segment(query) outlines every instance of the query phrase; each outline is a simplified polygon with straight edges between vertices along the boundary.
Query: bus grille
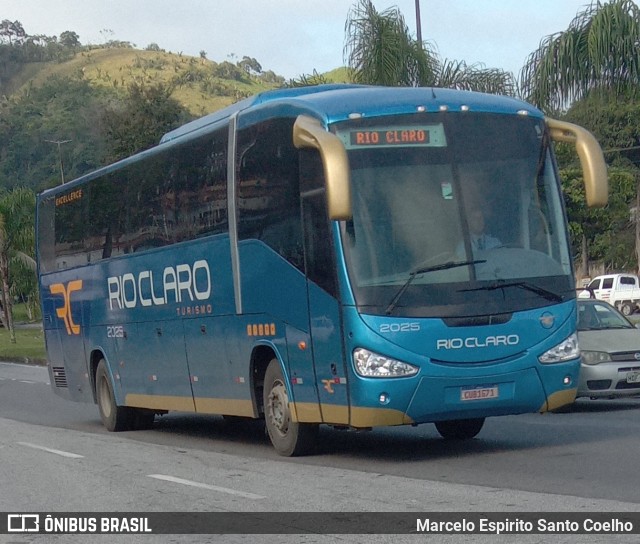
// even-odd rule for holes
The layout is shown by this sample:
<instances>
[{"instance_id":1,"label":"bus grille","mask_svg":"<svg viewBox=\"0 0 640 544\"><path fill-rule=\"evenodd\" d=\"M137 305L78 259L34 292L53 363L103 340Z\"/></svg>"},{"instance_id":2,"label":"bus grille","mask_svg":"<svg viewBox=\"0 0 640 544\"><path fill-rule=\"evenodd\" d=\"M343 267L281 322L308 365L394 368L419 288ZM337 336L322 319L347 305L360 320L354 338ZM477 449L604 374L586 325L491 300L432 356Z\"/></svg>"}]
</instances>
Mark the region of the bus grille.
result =
<instances>
[{"instance_id":1,"label":"bus grille","mask_svg":"<svg viewBox=\"0 0 640 544\"><path fill-rule=\"evenodd\" d=\"M68 386L67 381L66 372L64 367L52 367L52 373L54 381L56 387L61 388L67 388Z\"/></svg>"}]
</instances>

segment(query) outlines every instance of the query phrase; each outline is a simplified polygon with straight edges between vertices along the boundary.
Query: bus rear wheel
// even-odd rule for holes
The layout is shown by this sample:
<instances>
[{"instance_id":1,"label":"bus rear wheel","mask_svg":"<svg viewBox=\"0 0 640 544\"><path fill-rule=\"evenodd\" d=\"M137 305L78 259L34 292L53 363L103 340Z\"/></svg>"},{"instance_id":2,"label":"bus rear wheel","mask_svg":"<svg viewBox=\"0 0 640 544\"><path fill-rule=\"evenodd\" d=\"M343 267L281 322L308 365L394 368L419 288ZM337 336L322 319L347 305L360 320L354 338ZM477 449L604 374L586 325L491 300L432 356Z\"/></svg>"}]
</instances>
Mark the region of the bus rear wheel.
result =
<instances>
[{"instance_id":1,"label":"bus rear wheel","mask_svg":"<svg viewBox=\"0 0 640 544\"><path fill-rule=\"evenodd\" d=\"M266 372L264 382L264 413L266 430L274 447L279 454L285 456L296 456L311 452L316 447L318 432L318 424L299 423L292 420L286 384L278 360L274 359L269 362Z\"/></svg>"},{"instance_id":2,"label":"bus rear wheel","mask_svg":"<svg viewBox=\"0 0 640 544\"><path fill-rule=\"evenodd\" d=\"M476 436L480 431L484 424L485 418L474 418L470 419L466 419L442 421L435 422L436 428L441 436L446 439L454 439L459 440L470 439Z\"/></svg>"},{"instance_id":3,"label":"bus rear wheel","mask_svg":"<svg viewBox=\"0 0 640 544\"><path fill-rule=\"evenodd\" d=\"M103 424L109 431L116 432L127 430L131 428L132 422L132 413L130 409L126 407L118 406L115 401L111 380L106 368L106 362L102 358L98 364L96 372L96 398L101 418Z\"/></svg>"}]
</instances>

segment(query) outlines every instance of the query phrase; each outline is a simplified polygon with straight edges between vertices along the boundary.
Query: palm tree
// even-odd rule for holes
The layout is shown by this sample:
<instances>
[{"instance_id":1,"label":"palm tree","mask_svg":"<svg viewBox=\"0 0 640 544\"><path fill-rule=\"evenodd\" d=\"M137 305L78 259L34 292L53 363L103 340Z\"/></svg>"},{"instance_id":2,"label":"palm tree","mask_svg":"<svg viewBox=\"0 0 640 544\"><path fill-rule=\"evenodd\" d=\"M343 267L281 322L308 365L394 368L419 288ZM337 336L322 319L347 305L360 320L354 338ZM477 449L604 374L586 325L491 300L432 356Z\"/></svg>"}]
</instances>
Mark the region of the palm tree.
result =
<instances>
[{"instance_id":1,"label":"palm tree","mask_svg":"<svg viewBox=\"0 0 640 544\"><path fill-rule=\"evenodd\" d=\"M618 93L639 92L640 84L640 10L633 0L613 0L608 3L594 2L574 18L567 30L545 37L541 42L539 48L529 56L520 74L520 87L524 98L548 112L561 110L592 92L600 90L612 90Z\"/></svg>"},{"instance_id":2,"label":"palm tree","mask_svg":"<svg viewBox=\"0 0 640 544\"><path fill-rule=\"evenodd\" d=\"M29 254L33 254L34 246L34 221L35 199L33 192L25 188L17 188L0 196L0 301L2 308L0 315L3 324L10 331L10 339L12 343L16 342L12 311L12 298L10 292L10 285L9 266L12 258L18 258L35 271L35 261Z\"/></svg>"},{"instance_id":3,"label":"palm tree","mask_svg":"<svg viewBox=\"0 0 640 544\"><path fill-rule=\"evenodd\" d=\"M514 95L515 91L515 81L512 74L498 69L486 69L480 64L467 65L464 61L441 61L434 47L428 42L421 42L412 38L403 16L397 7L390 8L380 13L375 9L371 0L359 0L358 4L351 8L345 26L346 38L344 52L350 72L352 80L357 83L393 86L437 86Z\"/></svg>"}]
</instances>

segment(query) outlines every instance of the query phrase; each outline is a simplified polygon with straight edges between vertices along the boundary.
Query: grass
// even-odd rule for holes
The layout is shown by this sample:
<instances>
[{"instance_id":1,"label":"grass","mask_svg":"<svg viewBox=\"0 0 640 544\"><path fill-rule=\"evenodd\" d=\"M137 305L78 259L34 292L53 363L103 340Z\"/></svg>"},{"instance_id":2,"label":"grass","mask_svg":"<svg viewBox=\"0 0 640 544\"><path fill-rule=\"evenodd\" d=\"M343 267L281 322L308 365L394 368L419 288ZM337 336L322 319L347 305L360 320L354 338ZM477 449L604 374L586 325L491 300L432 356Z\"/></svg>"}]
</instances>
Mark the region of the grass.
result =
<instances>
[{"instance_id":1,"label":"grass","mask_svg":"<svg viewBox=\"0 0 640 544\"><path fill-rule=\"evenodd\" d=\"M16 328L16 344L11 343L8 330L0 327L0 361L5 361L42 364L46 361L44 338L43 330L39 327L29 327L27 328Z\"/></svg>"},{"instance_id":2,"label":"grass","mask_svg":"<svg viewBox=\"0 0 640 544\"><path fill-rule=\"evenodd\" d=\"M46 355L44 339L39 313L35 322L30 322L27 310L25 304L15 304L13 307L13 315L16 326L16 344L11 344L9 331L0 326L0 361L6 361L27 363L44 364L46 361Z\"/></svg>"}]
</instances>

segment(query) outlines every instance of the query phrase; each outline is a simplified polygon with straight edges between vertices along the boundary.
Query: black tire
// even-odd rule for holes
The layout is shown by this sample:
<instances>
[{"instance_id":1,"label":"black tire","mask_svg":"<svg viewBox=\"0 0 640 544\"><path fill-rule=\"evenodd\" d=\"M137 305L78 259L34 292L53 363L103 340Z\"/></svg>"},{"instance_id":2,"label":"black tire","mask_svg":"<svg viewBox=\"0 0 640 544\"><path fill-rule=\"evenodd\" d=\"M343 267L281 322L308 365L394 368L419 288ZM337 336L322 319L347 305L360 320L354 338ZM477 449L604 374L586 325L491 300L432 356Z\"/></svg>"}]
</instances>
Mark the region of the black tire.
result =
<instances>
[{"instance_id":1,"label":"black tire","mask_svg":"<svg viewBox=\"0 0 640 544\"><path fill-rule=\"evenodd\" d=\"M155 411L141 408L124 408L130 412L130 430L147 430L152 428L155 420Z\"/></svg>"},{"instance_id":2,"label":"black tire","mask_svg":"<svg viewBox=\"0 0 640 544\"><path fill-rule=\"evenodd\" d=\"M225 424L232 426L241 425L245 424L250 421L254 421L253 418L243 416L229 415L222 415Z\"/></svg>"},{"instance_id":3,"label":"black tire","mask_svg":"<svg viewBox=\"0 0 640 544\"><path fill-rule=\"evenodd\" d=\"M134 422L133 413L129 408L116 405L113 390L113 386L106 368L106 362L102 358L98 364L96 372L95 390L100 416L104 426L110 431L115 432L129 430Z\"/></svg>"},{"instance_id":4,"label":"black tire","mask_svg":"<svg viewBox=\"0 0 640 544\"><path fill-rule=\"evenodd\" d=\"M319 425L315 424L301 423L292 421L286 385L278 360L272 359L269 364L266 371L264 382L264 412L266 429L273 446L280 455L287 456L295 456L309 453L315 449L317 442Z\"/></svg>"},{"instance_id":5,"label":"black tire","mask_svg":"<svg viewBox=\"0 0 640 544\"><path fill-rule=\"evenodd\" d=\"M474 418L472 419L448 420L435 422L436 428L441 436L446 439L464 440L474 438L481 430L484 424L485 418Z\"/></svg>"},{"instance_id":6,"label":"black tire","mask_svg":"<svg viewBox=\"0 0 640 544\"><path fill-rule=\"evenodd\" d=\"M620 307L620 310L623 315L628 316L632 315L634 310L634 307L629 303L622 303Z\"/></svg>"}]
</instances>

